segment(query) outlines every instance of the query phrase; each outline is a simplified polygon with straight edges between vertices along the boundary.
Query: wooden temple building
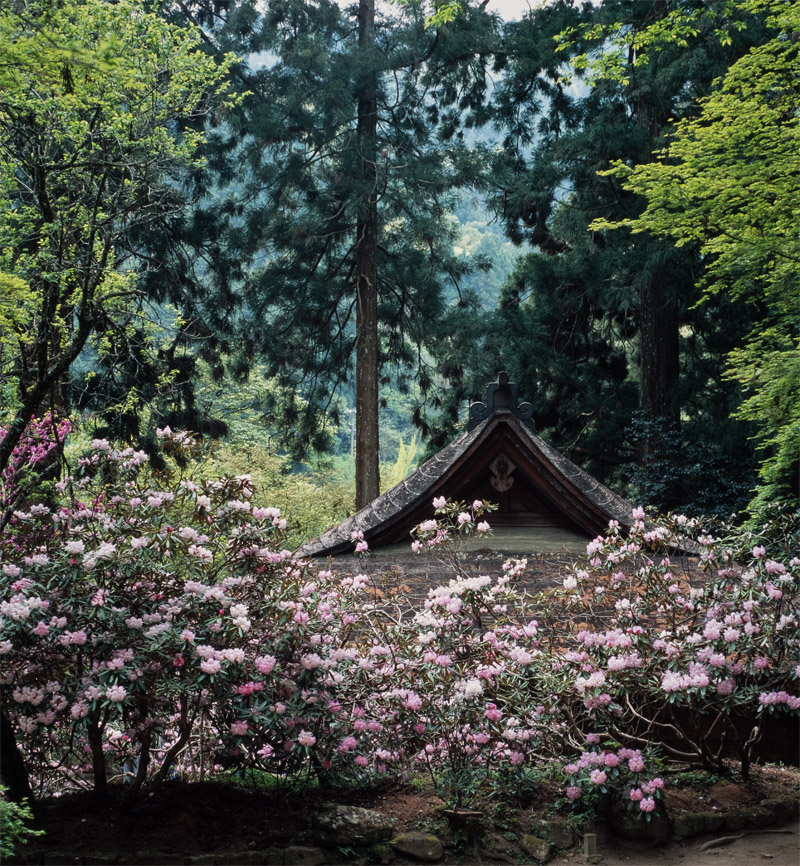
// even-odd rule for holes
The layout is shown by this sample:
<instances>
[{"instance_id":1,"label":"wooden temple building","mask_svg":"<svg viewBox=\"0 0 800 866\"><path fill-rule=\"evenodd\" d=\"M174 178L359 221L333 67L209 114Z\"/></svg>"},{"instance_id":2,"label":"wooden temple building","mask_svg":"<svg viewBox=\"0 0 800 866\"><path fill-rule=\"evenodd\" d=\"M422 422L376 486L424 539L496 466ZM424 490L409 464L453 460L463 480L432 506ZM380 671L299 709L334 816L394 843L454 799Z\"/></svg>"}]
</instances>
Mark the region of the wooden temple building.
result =
<instances>
[{"instance_id":1,"label":"wooden temple building","mask_svg":"<svg viewBox=\"0 0 800 866\"><path fill-rule=\"evenodd\" d=\"M517 537L529 538L531 551L536 552L536 538L550 528L581 544L603 532L612 518L626 528L630 527L632 506L557 451L536 434L530 403L518 404L517 387L501 372L496 383L489 385L484 401L471 404L467 431L422 464L404 480L352 516L305 545L298 551L301 556L333 556L352 553L351 533L361 530L372 551L410 541L410 531L415 525L433 516L432 498L440 496L469 503L479 498L497 504L498 510L490 513L487 518L498 537L506 530Z\"/></svg>"}]
</instances>

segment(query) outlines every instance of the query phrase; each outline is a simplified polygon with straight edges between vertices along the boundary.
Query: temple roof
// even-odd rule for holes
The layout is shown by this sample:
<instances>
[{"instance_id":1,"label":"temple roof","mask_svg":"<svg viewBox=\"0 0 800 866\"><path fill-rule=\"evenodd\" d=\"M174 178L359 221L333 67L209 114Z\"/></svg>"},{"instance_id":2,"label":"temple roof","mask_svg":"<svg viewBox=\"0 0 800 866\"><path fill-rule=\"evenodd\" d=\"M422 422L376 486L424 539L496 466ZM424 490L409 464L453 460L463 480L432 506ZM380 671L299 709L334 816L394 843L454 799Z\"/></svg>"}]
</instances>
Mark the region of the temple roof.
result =
<instances>
[{"instance_id":1,"label":"temple roof","mask_svg":"<svg viewBox=\"0 0 800 866\"><path fill-rule=\"evenodd\" d=\"M300 556L336 555L353 552L352 533L360 530L372 549L409 540L412 527L433 516L432 498L440 496L469 503L479 498L498 503L500 510L487 516L491 526L562 526L591 538L603 532L612 518L625 529L630 528L632 506L537 436L528 404L516 405L516 389L503 373L489 389L486 402L471 406L469 430L422 464L406 478L357 513L300 548Z\"/></svg>"}]
</instances>

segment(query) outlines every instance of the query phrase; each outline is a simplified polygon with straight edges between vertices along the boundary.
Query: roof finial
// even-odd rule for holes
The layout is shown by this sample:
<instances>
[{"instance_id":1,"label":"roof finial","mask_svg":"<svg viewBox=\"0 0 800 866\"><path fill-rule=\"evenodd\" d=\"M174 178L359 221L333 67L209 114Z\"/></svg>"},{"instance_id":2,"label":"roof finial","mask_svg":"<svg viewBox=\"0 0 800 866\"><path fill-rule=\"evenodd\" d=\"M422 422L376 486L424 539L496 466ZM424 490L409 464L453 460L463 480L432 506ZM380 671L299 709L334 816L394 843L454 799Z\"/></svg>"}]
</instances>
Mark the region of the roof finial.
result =
<instances>
[{"instance_id":1,"label":"roof finial","mask_svg":"<svg viewBox=\"0 0 800 866\"><path fill-rule=\"evenodd\" d=\"M535 432L536 427L533 418L533 406L527 402L518 405L517 385L509 381L508 372L500 371L496 382L488 385L484 402L477 402L470 405L467 429L471 430L481 422L493 414L501 412L508 412Z\"/></svg>"}]
</instances>

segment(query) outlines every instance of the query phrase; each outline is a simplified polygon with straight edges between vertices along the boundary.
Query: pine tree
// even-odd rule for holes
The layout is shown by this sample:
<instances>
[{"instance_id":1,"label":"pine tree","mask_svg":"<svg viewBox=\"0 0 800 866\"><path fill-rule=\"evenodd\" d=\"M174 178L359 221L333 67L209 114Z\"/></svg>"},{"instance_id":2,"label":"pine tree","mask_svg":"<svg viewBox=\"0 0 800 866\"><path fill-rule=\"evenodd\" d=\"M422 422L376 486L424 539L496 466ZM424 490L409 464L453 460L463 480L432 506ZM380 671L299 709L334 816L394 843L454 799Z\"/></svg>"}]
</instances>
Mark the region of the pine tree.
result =
<instances>
[{"instance_id":1,"label":"pine tree","mask_svg":"<svg viewBox=\"0 0 800 866\"><path fill-rule=\"evenodd\" d=\"M741 503L748 478L733 497L722 492L721 464L751 457L744 427L727 422L737 398L737 389L722 381L722 354L742 322L723 300L696 310L698 253L692 246L676 249L668 240L633 238L627 233L588 232L591 220L614 213L618 219L641 213L642 200L624 191L615 179L598 174L616 159L633 165L650 161L669 119L695 110L694 94L706 93L713 79L747 45L748 33L734 33L731 46L720 45L709 19L685 45L663 46L646 65L637 65L635 50L614 58L622 75L600 69L591 85L579 79L564 82L565 66L594 52L608 65L608 32L623 33L629 41L666 13L667 4L608 2L599 7L553 3L506 27L501 63L504 73L493 94L494 122L504 134L504 153L498 158L496 206L513 241L535 249L520 259L481 349L472 391L477 392L490 372L507 368L533 406L539 425L556 444L603 478L617 482L632 478L649 486L650 500L666 508L705 496L701 508L718 497L729 508ZM708 476L716 473L718 488L711 490Z\"/></svg>"},{"instance_id":2,"label":"pine tree","mask_svg":"<svg viewBox=\"0 0 800 866\"><path fill-rule=\"evenodd\" d=\"M441 53L452 40L424 27L424 14L412 6L376 14L370 0L361 1L355 21L333 1L272 0L262 12L245 3L228 5L213 36L217 51L234 47L245 59L237 70L244 96L237 110L228 112L210 137L208 206L190 227L178 227L181 243L201 245L212 235L220 258L208 264L214 290L232 288L240 300L229 324L242 373L253 358L262 358L280 387L270 407L287 431L296 455L325 444L325 425L333 413L333 395L355 375L357 390L357 505L367 504L378 492L378 384L391 381L403 390L412 374L426 389L432 382L427 351L447 325L447 285L456 286L469 267L454 255L455 222L450 218L453 192L479 175L478 165L462 142L437 138L435 110L427 77L433 63L459 64L460 60ZM213 10L194 6L195 22L205 21Z\"/></svg>"}]
</instances>

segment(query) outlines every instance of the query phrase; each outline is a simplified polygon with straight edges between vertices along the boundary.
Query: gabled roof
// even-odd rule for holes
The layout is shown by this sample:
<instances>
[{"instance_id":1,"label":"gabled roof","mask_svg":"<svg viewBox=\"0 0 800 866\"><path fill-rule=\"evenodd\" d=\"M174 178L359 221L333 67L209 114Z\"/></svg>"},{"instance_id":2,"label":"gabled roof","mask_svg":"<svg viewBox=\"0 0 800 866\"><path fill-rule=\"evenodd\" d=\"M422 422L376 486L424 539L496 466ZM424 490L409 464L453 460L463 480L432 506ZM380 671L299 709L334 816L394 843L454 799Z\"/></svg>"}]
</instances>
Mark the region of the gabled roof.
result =
<instances>
[{"instance_id":1,"label":"gabled roof","mask_svg":"<svg viewBox=\"0 0 800 866\"><path fill-rule=\"evenodd\" d=\"M487 404L473 404L470 413L470 429L421 465L412 474L351 517L300 548L300 556L336 555L353 552L351 533L360 529L371 548L407 541L412 527L433 516L432 499L437 496L468 502L481 498L500 503L499 511L489 514L489 524L518 526L559 525L583 533L590 538L602 533L611 519L617 520L625 530L630 527L632 506L557 451L536 434L527 405L516 406L516 388L500 375L494 395L490 387Z\"/></svg>"}]
</instances>

